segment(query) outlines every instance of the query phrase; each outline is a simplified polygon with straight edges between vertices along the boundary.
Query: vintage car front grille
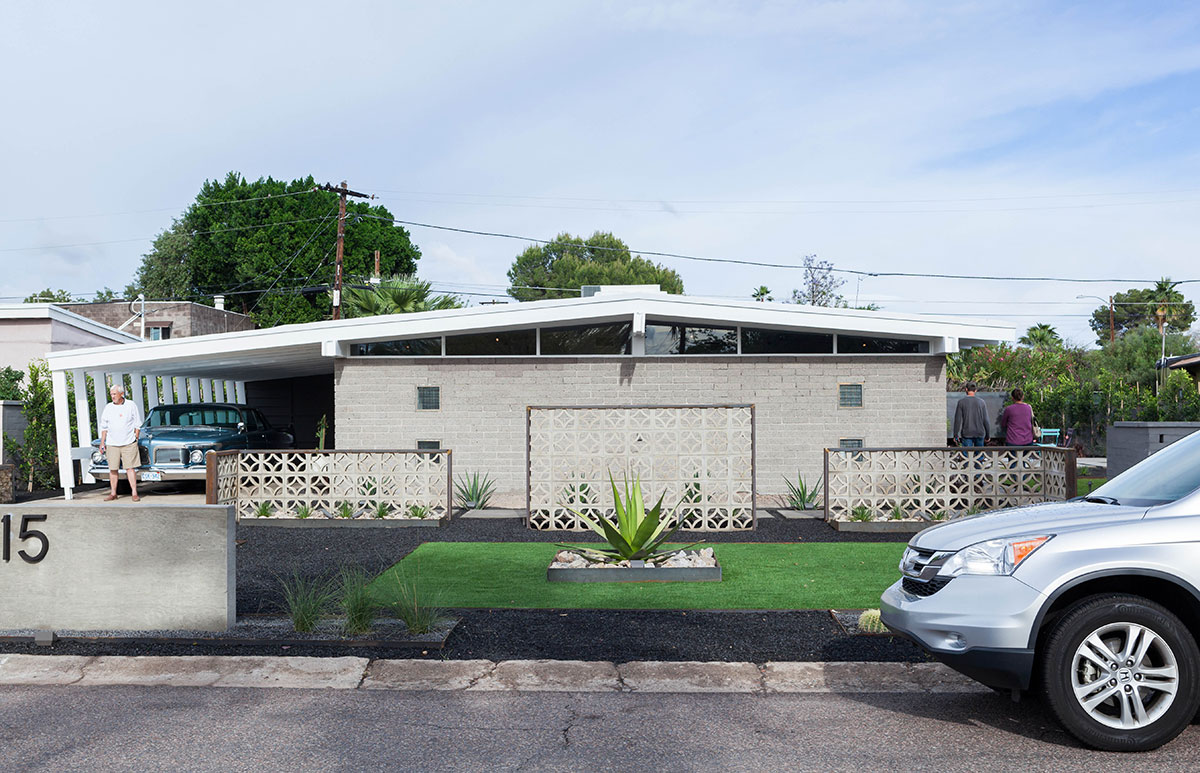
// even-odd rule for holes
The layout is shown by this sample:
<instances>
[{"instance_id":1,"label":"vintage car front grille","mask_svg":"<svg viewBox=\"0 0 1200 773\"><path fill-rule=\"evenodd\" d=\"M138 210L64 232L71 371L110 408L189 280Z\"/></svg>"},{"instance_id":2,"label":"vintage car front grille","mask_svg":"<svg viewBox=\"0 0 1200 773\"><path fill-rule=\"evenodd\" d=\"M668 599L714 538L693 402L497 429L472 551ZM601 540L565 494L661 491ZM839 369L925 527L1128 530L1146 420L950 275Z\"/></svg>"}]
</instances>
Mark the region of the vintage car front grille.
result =
<instances>
[{"instance_id":1,"label":"vintage car front grille","mask_svg":"<svg viewBox=\"0 0 1200 773\"><path fill-rule=\"evenodd\" d=\"M154 449L154 464L183 464L184 449L180 447L168 448L158 448Z\"/></svg>"}]
</instances>

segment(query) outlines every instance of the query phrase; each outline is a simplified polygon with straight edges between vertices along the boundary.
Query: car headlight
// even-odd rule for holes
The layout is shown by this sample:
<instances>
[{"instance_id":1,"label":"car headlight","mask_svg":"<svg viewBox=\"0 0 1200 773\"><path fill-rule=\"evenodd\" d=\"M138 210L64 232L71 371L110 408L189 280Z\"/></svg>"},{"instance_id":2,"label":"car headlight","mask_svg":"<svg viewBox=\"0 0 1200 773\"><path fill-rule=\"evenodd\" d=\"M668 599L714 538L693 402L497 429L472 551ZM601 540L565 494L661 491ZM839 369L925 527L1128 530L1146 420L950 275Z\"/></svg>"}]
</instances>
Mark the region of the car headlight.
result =
<instances>
[{"instance_id":1,"label":"car headlight","mask_svg":"<svg viewBox=\"0 0 1200 773\"><path fill-rule=\"evenodd\" d=\"M93 464L99 464L107 460L104 455L98 450L93 452L91 456L91 460Z\"/></svg>"},{"instance_id":2,"label":"car headlight","mask_svg":"<svg viewBox=\"0 0 1200 773\"><path fill-rule=\"evenodd\" d=\"M205 458L205 449L193 449L189 456L189 464L199 464L204 462Z\"/></svg>"},{"instance_id":3,"label":"car headlight","mask_svg":"<svg viewBox=\"0 0 1200 773\"><path fill-rule=\"evenodd\" d=\"M1011 575L1017 567L1053 535L1034 536L983 541L959 550L944 563L938 573L939 576L954 577L961 575Z\"/></svg>"}]
</instances>

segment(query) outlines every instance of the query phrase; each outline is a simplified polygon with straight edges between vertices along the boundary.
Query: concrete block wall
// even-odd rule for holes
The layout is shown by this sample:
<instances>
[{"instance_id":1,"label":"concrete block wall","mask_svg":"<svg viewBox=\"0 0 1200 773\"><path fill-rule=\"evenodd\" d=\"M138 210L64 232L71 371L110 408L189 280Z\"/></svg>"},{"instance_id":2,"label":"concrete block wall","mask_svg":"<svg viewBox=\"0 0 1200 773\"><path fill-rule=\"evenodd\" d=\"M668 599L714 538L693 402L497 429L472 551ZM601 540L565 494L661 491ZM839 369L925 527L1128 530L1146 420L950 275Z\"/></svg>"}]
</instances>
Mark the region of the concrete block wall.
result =
<instances>
[{"instance_id":1,"label":"concrete block wall","mask_svg":"<svg viewBox=\"0 0 1200 773\"><path fill-rule=\"evenodd\" d=\"M1200 422L1116 422L1107 429L1107 474L1110 479L1130 468L1165 447L1200 429Z\"/></svg>"},{"instance_id":2,"label":"concrete block wall","mask_svg":"<svg viewBox=\"0 0 1200 773\"><path fill-rule=\"evenodd\" d=\"M336 443L342 449L413 449L419 440L436 440L453 451L454 471L489 473L497 482L498 506L525 505L526 405L611 405L753 403L756 409L757 487L760 496L781 495L786 489L783 477L794 479L798 471L811 484L823 473L823 448L838 445L841 438L862 438L866 447L945 445L945 406L944 355L896 355L888 356L567 358L404 358L366 357L338 360L335 377ZM863 384L863 408L838 408L838 386L846 382ZM417 386L440 386L441 408L435 411L417 411Z\"/></svg>"}]
</instances>

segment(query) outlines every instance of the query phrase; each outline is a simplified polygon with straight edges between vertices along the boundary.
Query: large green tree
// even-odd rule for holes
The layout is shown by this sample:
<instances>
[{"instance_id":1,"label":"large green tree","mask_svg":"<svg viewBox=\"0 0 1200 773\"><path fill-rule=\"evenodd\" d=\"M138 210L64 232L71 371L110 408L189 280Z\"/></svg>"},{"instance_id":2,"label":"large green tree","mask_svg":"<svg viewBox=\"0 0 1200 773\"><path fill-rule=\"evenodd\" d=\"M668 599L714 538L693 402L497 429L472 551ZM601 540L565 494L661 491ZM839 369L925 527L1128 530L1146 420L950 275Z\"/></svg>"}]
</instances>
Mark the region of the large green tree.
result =
<instances>
[{"instance_id":1,"label":"large green tree","mask_svg":"<svg viewBox=\"0 0 1200 773\"><path fill-rule=\"evenodd\" d=\"M579 296L578 288L587 285L658 284L666 293L683 293L683 281L675 271L630 253L629 246L609 232L597 232L585 239L561 232L550 244L529 247L517 257L508 272L510 284L509 295L521 301L526 301Z\"/></svg>"},{"instance_id":2,"label":"large green tree","mask_svg":"<svg viewBox=\"0 0 1200 773\"><path fill-rule=\"evenodd\" d=\"M1175 288L1180 284L1164 277L1151 288L1138 288L1113 294L1112 323L1116 336L1120 337L1130 330L1145 326L1151 326L1158 330L1160 315L1167 332L1183 333L1187 331L1196 320L1194 305ZM1098 344L1106 344L1110 337L1110 310L1107 304L1096 308L1088 324L1096 332Z\"/></svg>"},{"instance_id":3,"label":"large green tree","mask_svg":"<svg viewBox=\"0 0 1200 773\"><path fill-rule=\"evenodd\" d=\"M125 290L128 298L144 291L150 300L179 299L211 303L213 295L226 295L229 309L249 313L260 327L325 319L330 313L327 291L333 279L337 207L337 194L314 190L316 183L312 176L288 182L267 177L251 181L232 171L222 180L205 181L194 203L166 230L162 232L144 258L134 283ZM411 274L421 254L406 230L391 223L391 214L384 207L350 199L347 206L343 276L372 274L375 251L379 249L383 274Z\"/></svg>"}]
</instances>

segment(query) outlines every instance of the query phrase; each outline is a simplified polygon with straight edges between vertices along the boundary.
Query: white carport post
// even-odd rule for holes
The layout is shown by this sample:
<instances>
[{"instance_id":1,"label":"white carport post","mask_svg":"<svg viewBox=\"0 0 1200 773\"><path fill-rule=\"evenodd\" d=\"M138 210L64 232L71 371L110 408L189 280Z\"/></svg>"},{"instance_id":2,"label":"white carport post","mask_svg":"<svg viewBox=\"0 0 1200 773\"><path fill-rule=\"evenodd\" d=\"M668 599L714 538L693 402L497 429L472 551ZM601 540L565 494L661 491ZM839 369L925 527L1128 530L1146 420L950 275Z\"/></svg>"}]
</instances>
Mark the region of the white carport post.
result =
<instances>
[{"instance_id":1,"label":"white carport post","mask_svg":"<svg viewBox=\"0 0 1200 773\"><path fill-rule=\"evenodd\" d=\"M139 414L144 415L146 411L143 389L143 374L134 372L130 374L131 393L129 397L137 408Z\"/></svg>"},{"instance_id":2,"label":"white carport post","mask_svg":"<svg viewBox=\"0 0 1200 773\"><path fill-rule=\"evenodd\" d=\"M224 383L224 393L226 402L241 402L237 399L236 392L236 385L234 381L230 380L226 380Z\"/></svg>"},{"instance_id":3,"label":"white carport post","mask_svg":"<svg viewBox=\"0 0 1200 773\"><path fill-rule=\"evenodd\" d=\"M235 384L235 388L236 402L240 404L246 404L246 398L245 381L237 381Z\"/></svg>"},{"instance_id":4,"label":"white carport post","mask_svg":"<svg viewBox=\"0 0 1200 773\"><path fill-rule=\"evenodd\" d=\"M78 438L78 446L85 449L89 449L92 438L91 427L92 416L87 397L86 371L77 369L72 371L74 397L76 410L76 422ZM81 460L81 479L83 483L94 483L96 479L88 472L90 460Z\"/></svg>"},{"instance_id":5,"label":"white carport post","mask_svg":"<svg viewBox=\"0 0 1200 773\"><path fill-rule=\"evenodd\" d=\"M158 376L153 374L148 374L146 377L147 399L147 413L156 407L160 404L158 382Z\"/></svg>"},{"instance_id":6,"label":"white carport post","mask_svg":"<svg viewBox=\"0 0 1200 773\"><path fill-rule=\"evenodd\" d=\"M51 371L52 391L60 481L64 489L65 499L72 500L75 484L72 453L71 432L65 371Z\"/></svg>"},{"instance_id":7,"label":"white carport post","mask_svg":"<svg viewBox=\"0 0 1200 773\"><path fill-rule=\"evenodd\" d=\"M200 402L200 383L198 379L194 378L187 378L186 382L188 389L188 402Z\"/></svg>"},{"instance_id":8,"label":"white carport post","mask_svg":"<svg viewBox=\"0 0 1200 773\"><path fill-rule=\"evenodd\" d=\"M201 378L199 381L199 386L200 402L210 402L210 398L209 394L210 390L211 380L207 378Z\"/></svg>"},{"instance_id":9,"label":"white carport post","mask_svg":"<svg viewBox=\"0 0 1200 773\"><path fill-rule=\"evenodd\" d=\"M169 404L173 404L185 401L178 398L178 393L182 385L182 380L174 376L164 376L164 403Z\"/></svg>"}]
</instances>

